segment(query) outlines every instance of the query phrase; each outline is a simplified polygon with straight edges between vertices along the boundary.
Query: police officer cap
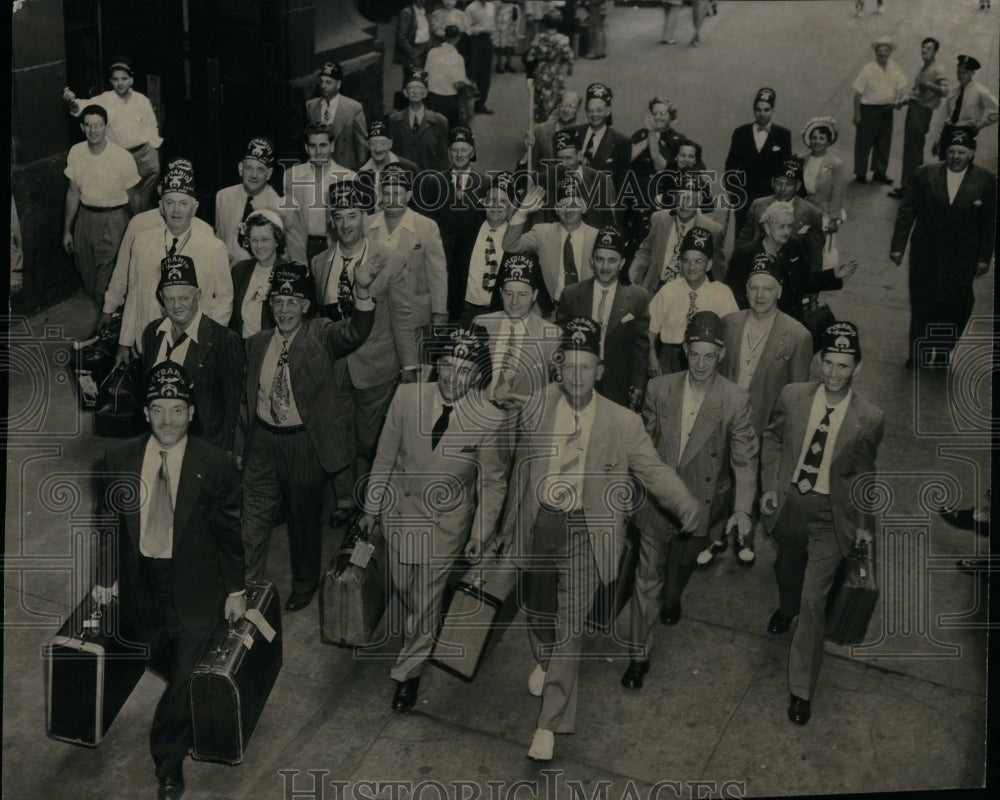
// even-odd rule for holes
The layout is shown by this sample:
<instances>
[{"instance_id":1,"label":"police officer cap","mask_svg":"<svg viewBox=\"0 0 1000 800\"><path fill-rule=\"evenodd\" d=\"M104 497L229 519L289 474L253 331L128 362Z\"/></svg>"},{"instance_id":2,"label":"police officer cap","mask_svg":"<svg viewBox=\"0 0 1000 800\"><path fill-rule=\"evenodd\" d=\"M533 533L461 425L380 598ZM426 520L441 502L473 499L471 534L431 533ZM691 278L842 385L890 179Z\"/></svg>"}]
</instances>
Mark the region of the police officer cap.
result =
<instances>
[{"instance_id":1,"label":"police officer cap","mask_svg":"<svg viewBox=\"0 0 1000 800\"><path fill-rule=\"evenodd\" d=\"M157 399L181 400L193 405L193 387L191 381L183 367L174 361L167 360L152 368L146 379L146 402L147 406Z\"/></svg>"},{"instance_id":2,"label":"police officer cap","mask_svg":"<svg viewBox=\"0 0 1000 800\"><path fill-rule=\"evenodd\" d=\"M621 256L625 256L625 238L621 230L615 226L608 225L600 228L596 237L594 245L594 251L601 249L611 250L617 253Z\"/></svg>"},{"instance_id":3,"label":"police officer cap","mask_svg":"<svg viewBox=\"0 0 1000 800\"><path fill-rule=\"evenodd\" d=\"M160 276L158 284L158 291L169 286L181 286L198 287L197 276L193 259L186 255L178 254L167 256L160 261Z\"/></svg>"},{"instance_id":4,"label":"police officer cap","mask_svg":"<svg viewBox=\"0 0 1000 800\"><path fill-rule=\"evenodd\" d=\"M959 55L957 58L957 66L969 71L978 71L981 67L980 62L974 57L966 55Z\"/></svg>"},{"instance_id":5,"label":"police officer cap","mask_svg":"<svg viewBox=\"0 0 1000 800\"><path fill-rule=\"evenodd\" d=\"M827 327L822 335L821 340L820 350L824 352L849 354L854 355L856 361L861 361L861 352L858 329L852 322L837 322Z\"/></svg>"},{"instance_id":6,"label":"police officer cap","mask_svg":"<svg viewBox=\"0 0 1000 800\"><path fill-rule=\"evenodd\" d=\"M600 357L600 337L601 327L593 320L586 317L575 317L567 322L563 327L563 333L559 348L564 352L573 351L580 351L592 353L596 356Z\"/></svg>"},{"instance_id":7,"label":"police officer cap","mask_svg":"<svg viewBox=\"0 0 1000 800\"><path fill-rule=\"evenodd\" d=\"M688 343L703 342L711 343L721 347L724 343L724 326L720 317L712 311L698 311L692 317L686 328L684 341Z\"/></svg>"},{"instance_id":8,"label":"police officer cap","mask_svg":"<svg viewBox=\"0 0 1000 800\"><path fill-rule=\"evenodd\" d=\"M297 262L276 265L272 272L269 296L287 296L302 299L310 299L310 286L311 278L306 266Z\"/></svg>"},{"instance_id":9,"label":"police officer cap","mask_svg":"<svg viewBox=\"0 0 1000 800\"><path fill-rule=\"evenodd\" d=\"M498 282L501 287L510 282L522 282L528 284L533 289L537 289L539 284L539 267L535 255L524 253L505 253L498 274Z\"/></svg>"},{"instance_id":10,"label":"police officer cap","mask_svg":"<svg viewBox=\"0 0 1000 800\"><path fill-rule=\"evenodd\" d=\"M684 253L692 250L702 252L708 260L712 259L714 252L714 245L712 235L710 231L700 226L694 226L687 231L682 241L680 249L680 253Z\"/></svg>"}]
</instances>

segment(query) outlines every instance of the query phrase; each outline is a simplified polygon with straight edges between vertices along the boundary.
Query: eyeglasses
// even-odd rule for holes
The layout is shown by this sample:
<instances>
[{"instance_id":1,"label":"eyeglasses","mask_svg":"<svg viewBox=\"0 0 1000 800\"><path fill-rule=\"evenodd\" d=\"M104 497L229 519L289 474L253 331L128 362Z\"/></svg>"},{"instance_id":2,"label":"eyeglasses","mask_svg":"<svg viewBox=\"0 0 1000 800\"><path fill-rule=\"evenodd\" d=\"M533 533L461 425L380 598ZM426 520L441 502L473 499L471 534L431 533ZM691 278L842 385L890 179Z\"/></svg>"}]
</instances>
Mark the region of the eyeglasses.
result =
<instances>
[{"instance_id":1,"label":"eyeglasses","mask_svg":"<svg viewBox=\"0 0 1000 800\"><path fill-rule=\"evenodd\" d=\"M707 259L701 258L697 258L693 259L681 259L679 263L683 266L704 266L708 264Z\"/></svg>"},{"instance_id":2,"label":"eyeglasses","mask_svg":"<svg viewBox=\"0 0 1000 800\"><path fill-rule=\"evenodd\" d=\"M87 130L98 130L102 129L106 127L106 123L102 122L96 123L82 123L82 127Z\"/></svg>"}]
</instances>

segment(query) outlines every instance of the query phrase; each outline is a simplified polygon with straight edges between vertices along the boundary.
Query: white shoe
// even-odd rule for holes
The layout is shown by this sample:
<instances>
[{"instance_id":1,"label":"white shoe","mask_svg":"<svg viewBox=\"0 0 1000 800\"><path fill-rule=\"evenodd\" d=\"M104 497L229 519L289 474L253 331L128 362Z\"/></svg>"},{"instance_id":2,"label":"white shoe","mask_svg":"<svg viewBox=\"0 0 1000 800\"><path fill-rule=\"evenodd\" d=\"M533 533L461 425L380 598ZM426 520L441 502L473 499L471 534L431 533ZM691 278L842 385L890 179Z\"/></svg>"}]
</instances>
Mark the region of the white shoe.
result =
<instances>
[{"instance_id":1,"label":"white shoe","mask_svg":"<svg viewBox=\"0 0 1000 800\"><path fill-rule=\"evenodd\" d=\"M711 563L715 557L714 553L710 549L706 549L700 552L699 552L696 558L696 562L698 566L705 566Z\"/></svg>"},{"instance_id":2,"label":"white shoe","mask_svg":"<svg viewBox=\"0 0 1000 800\"><path fill-rule=\"evenodd\" d=\"M531 746L527 753L527 758L532 761L539 762L548 762L552 760L554 747L554 733L550 730L538 728L535 732L533 737Z\"/></svg>"},{"instance_id":3,"label":"white shoe","mask_svg":"<svg viewBox=\"0 0 1000 800\"><path fill-rule=\"evenodd\" d=\"M537 697L541 697L543 693L544 684L546 672L541 666L536 664L536 665L528 680L528 690L531 695Z\"/></svg>"}]
</instances>

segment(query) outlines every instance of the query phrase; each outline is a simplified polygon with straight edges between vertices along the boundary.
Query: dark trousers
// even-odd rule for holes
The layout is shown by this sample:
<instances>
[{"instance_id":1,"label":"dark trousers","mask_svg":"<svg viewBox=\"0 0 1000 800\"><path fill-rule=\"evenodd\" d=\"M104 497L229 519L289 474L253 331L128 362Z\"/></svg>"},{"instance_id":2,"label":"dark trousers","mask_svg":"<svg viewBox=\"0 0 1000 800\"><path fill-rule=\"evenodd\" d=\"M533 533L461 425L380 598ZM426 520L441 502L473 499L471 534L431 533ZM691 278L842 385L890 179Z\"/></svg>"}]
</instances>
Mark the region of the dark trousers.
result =
<instances>
[{"instance_id":1,"label":"dark trousers","mask_svg":"<svg viewBox=\"0 0 1000 800\"><path fill-rule=\"evenodd\" d=\"M253 433L243 470L244 490L242 512L243 537L247 579L258 580L263 578L269 546L279 505L283 499L289 507L288 530L293 592L307 592L319 584L321 572L323 490L328 477L308 433L304 428L292 433L274 433L258 425Z\"/></svg>"},{"instance_id":2,"label":"dark trousers","mask_svg":"<svg viewBox=\"0 0 1000 800\"><path fill-rule=\"evenodd\" d=\"M893 128L893 109L891 105L869 105L861 104L860 109L860 122L857 126L854 153L854 171L857 176L866 177L868 172L869 154L871 155L871 170L876 175L886 175L890 151Z\"/></svg>"},{"instance_id":3,"label":"dark trousers","mask_svg":"<svg viewBox=\"0 0 1000 800\"><path fill-rule=\"evenodd\" d=\"M443 95L432 93L428 93L425 103L428 108L445 116L450 130L459 125L459 103L460 97L458 94L450 95Z\"/></svg>"},{"instance_id":4,"label":"dark trousers","mask_svg":"<svg viewBox=\"0 0 1000 800\"><path fill-rule=\"evenodd\" d=\"M913 265L912 254L909 275L909 291L911 310L909 334L910 354L917 363L918 355L914 353L915 342L919 339L933 339L933 347L950 351L962 333L971 316L975 300L972 286L976 267L966 268L955 263L953 275L940 276L933 270ZM932 341L926 341L924 347L932 347Z\"/></svg>"},{"instance_id":5,"label":"dark trousers","mask_svg":"<svg viewBox=\"0 0 1000 800\"><path fill-rule=\"evenodd\" d=\"M926 138L933 114L933 109L911 102L908 106L904 127L904 138L901 180L900 188L906 188L916 169L924 163L924 157Z\"/></svg>"},{"instance_id":6,"label":"dark trousers","mask_svg":"<svg viewBox=\"0 0 1000 800\"><path fill-rule=\"evenodd\" d=\"M476 105L481 107L486 104L491 82L491 73L493 62L494 50L490 34L477 34L468 38L467 51L468 49L467 71L471 80L476 84L479 94Z\"/></svg>"}]
</instances>

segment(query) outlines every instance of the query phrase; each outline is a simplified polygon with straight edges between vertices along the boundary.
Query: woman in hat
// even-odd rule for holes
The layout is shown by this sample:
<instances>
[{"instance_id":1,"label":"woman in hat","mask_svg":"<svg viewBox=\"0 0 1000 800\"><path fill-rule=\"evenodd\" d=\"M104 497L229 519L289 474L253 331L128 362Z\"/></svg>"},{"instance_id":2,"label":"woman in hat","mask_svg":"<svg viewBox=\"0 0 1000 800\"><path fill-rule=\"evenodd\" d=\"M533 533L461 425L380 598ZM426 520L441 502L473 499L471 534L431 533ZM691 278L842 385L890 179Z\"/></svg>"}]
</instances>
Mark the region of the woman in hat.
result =
<instances>
[{"instance_id":1,"label":"woman in hat","mask_svg":"<svg viewBox=\"0 0 1000 800\"><path fill-rule=\"evenodd\" d=\"M233 267L232 273L234 290L233 312L228 326L244 340L260 331L274 328L274 321L267 301L273 269L276 265L286 263L285 252L286 238L282 219L277 213L268 209L252 212L240 226L239 244L252 254L252 258L237 262Z\"/></svg>"},{"instance_id":2,"label":"woman in hat","mask_svg":"<svg viewBox=\"0 0 1000 800\"><path fill-rule=\"evenodd\" d=\"M563 19L557 9L545 13L543 20L544 30L535 37L524 56L524 61L528 76L533 79L534 95L534 118L537 123L544 122L550 117L561 100L565 91L566 79L572 68L574 54L568 37L558 31Z\"/></svg>"},{"instance_id":3,"label":"woman in hat","mask_svg":"<svg viewBox=\"0 0 1000 800\"><path fill-rule=\"evenodd\" d=\"M808 121L802 131L802 140L810 152L802 156L803 162L803 186L807 200L820 209L824 216L824 230L831 234L835 233L846 216L843 202L845 185L843 174L843 161L828 149L838 140L838 129L833 117L814 117Z\"/></svg>"}]
</instances>

